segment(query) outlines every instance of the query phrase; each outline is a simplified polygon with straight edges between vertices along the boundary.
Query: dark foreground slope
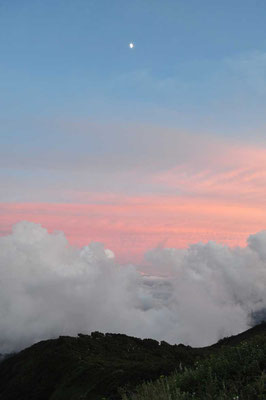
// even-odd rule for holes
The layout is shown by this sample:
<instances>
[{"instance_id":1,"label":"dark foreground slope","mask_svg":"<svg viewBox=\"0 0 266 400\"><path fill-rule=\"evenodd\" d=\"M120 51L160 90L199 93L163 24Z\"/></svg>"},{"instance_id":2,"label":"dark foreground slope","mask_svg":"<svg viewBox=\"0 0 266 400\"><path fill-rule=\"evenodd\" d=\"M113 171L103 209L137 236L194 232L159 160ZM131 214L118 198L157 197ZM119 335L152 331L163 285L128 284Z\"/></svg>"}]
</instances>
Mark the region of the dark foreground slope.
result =
<instances>
[{"instance_id":1,"label":"dark foreground slope","mask_svg":"<svg viewBox=\"0 0 266 400\"><path fill-rule=\"evenodd\" d=\"M211 347L211 351L208 356L197 360L193 367L189 367L185 369L177 369L174 373L169 376L162 376L155 381L145 382L139 386L133 391L125 391L122 396L122 400L215 400L266 400L266 342L265 323L256 329L247 331L242 334L228 338Z\"/></svg>"},{"instance_id":2,"label":"dark foreground slope","mask_svg":"<svg viewBox=\"0 0 266 400\"><path fill-rule=\"evenodd\" d=\"M163 375L168 375L175 370L194 365L195 361L220 351L221 345L232 346L251 339L258 334L266 336L266 324L262 324L242 334L227 339L214 346L201 349L194 349L188 346L178 345L172 346L164 342L159 343L150 339L143 340L118 334L102 334L96 332L90 335L80 335L76 338L70 337L61 337L57 339L40 342L5 360L0 365L0 400L81 400L119 399L120 397L117 392L118 387L126 387L130 390L143 381L153 380Z\"/></svg>"},{"instance_id":3,"label":"dark foreground slope","mask_svg":"<svg viewBox=\"0 0 266 400\"><path fill-rule=\"evenodd\" d=\"M76 338L70 337L60 337L54 340L43 341L34 345L7 359L0 364L0 400L62 400L91 399L96 400L104 397L114 399L120 398L117 393L117 387L128 385L133 388L137 384L144 380L154 379L163 374L170 374L180 362L186 365L192 364L198 351L182 345L172 346L163 342L159 345L157 341L149 339L140 339L118 334L103 334L95 332L90 335L80 335Z\"/></svg>"}]
</instances>

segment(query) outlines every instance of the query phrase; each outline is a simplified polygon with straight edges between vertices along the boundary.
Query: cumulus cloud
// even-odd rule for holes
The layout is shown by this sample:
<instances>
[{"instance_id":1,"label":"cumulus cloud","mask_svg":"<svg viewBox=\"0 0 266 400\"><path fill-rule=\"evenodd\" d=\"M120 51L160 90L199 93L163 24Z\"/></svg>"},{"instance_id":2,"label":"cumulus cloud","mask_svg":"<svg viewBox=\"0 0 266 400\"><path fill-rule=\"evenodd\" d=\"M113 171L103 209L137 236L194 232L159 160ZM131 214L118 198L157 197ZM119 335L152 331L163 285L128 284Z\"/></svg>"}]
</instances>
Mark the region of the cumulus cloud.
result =
<instances>
[{"instance_id":1,"label":"cumulus cloud","mask_svg":"<svg viewBox=\"0 0 266 400\"><path fill-rule=\"evenodd\" d=\"M142 337L150 337L175 343L181 342L196 346L211 344L226 335L235 334L249 327L252 322L252 316L264 315L266 304L266 233L262 232L249 237L247 246L243 248L231 248L211 242L205 244L199 243L191 246L187 249L169 249L157 248L147 253L146 257L154 272L167 274L169 278L149 277L140 275L134 266L122 266L116 262L113 252L99 243L91 243L81 249L70 246L63 233L58 232L50 233L40 225L27 222L20 222L14 226L11 234L0 238L0 352L8 352L20 349L37 341L64 334L74 335L79 332L88 333L94 330L106 332L119 332Z\"/></svg>"}]
</instances>

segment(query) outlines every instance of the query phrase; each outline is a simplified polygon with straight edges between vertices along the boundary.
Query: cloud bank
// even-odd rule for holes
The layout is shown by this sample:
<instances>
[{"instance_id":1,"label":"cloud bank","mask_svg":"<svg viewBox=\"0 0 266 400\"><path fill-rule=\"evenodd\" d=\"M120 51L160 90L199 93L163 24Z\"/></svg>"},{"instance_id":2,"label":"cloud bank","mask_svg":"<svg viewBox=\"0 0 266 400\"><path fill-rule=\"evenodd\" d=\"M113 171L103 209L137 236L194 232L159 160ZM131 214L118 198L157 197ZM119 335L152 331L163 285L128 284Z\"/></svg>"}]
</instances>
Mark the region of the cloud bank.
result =
<instances>
[{"instance_id":1,"label":"cloud bank","mask_svg":"<svg viewBox=\"0 0 266 400\"><path fill-rule=\"evenodd\" d=\"M66 334L74 335L80 332L87 333L96 330L107 332L119 332L142 337L150 337L175 343L181 342L195 346L208 345L227 335L235 334L249 327L252 323L252 316L264 315L266 304L266 232L261 232L250 236L246 247L232 249L214 242L194 244L187 249L168 249L158 248L146 253L146 259L154 275L165 274L168 278L142 276L132 265L122 266L116 262L113 252L99 243L92 243L80 249L70 246L63 233L57 232L50 234L40 225L27 222L20 222L14 226L11 234L0 238L0 352L8 352L20 349L37 341Z\"/></svg>"}]
</instances>

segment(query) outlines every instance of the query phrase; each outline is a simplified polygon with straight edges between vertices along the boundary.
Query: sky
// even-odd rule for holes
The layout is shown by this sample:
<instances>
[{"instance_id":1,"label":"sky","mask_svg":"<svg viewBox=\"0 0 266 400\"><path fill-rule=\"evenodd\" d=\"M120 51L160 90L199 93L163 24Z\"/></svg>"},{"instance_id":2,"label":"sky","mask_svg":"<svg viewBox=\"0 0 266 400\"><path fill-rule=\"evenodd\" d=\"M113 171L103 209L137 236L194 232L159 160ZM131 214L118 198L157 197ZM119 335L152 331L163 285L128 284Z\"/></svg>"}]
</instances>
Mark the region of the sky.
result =
<instances>
[{"instance_id":1,"label":"sky","mask_svg":"<svg viewBox=\"0 0 266 400\"><path fill-rule=\"evenodd\" d=\"M262 0L133 0L0 0L0 345L0 353L16 351L42 339L91 331L116 332L197 346L208 345L223 337L239 333L266 317L266 202L266 3Z\"/></svg>"},{"instance_id":2,"label":"sky","mask_svg":"<svg viewBox=\"0 0 266 400\"><path fill-rule=\"evenodd\" d=\"M94 241L103 243L112 250L121 262L144 264L146 252L156 248L185 248L192 243L214 241L231 246L245 246L248 235L266 229L265 191L266 177L266 137L265 133L266 81L266 3L261 0L226 0L222 2L207 0L138 0L134 1L80 0L22 0L0 0L0 235L10 234L13 224L23 220L40 224L50 232L63 231L71 244L80 247ZM131 41L136 45L133 49L128 48Z\"/></svg>"}]
</instances>

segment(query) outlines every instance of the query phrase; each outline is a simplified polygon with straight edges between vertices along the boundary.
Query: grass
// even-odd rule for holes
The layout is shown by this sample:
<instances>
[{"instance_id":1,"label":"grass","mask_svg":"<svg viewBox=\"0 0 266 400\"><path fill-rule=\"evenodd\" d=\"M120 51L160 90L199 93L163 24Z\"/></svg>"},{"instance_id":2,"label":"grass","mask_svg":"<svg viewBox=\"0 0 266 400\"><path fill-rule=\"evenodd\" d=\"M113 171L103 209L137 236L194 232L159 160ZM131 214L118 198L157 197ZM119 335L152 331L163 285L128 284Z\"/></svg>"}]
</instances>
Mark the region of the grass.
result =
<instances>
[{"instance_id":1,"label":"grass","mask_svg":"<svg viewBox=\"0 0 266 400\"><path fill-rule=\"evenodd\" d=\"M196 400L257 400L266 399L265 385L266 351L266 322L238 335L226 338L211 346L197 349L182 345L171 345L150 339L140 339L118 334L103 334L96 331L90 335L78 335L78 337L63 337L38 343L0 362L0 400L122 400Z\"/></svg>"},{"instance_id":2,"label":"grass","mask_svg":"<svg viewBox=\"0 0 266 400\"><path fill-rule=\"evenodd\" d=\"M127 393L126 390L121 390L122 400L230 400L266 400L266 335L259 335L249 341L245 341L234 347L228 346L222 346L217 353L211 355L205 359L196 361L193 367L189 368L180 368L168 377L162 376L154 382L147 382L137 387L134 393Z\"/></svg>"}]
</instances>

